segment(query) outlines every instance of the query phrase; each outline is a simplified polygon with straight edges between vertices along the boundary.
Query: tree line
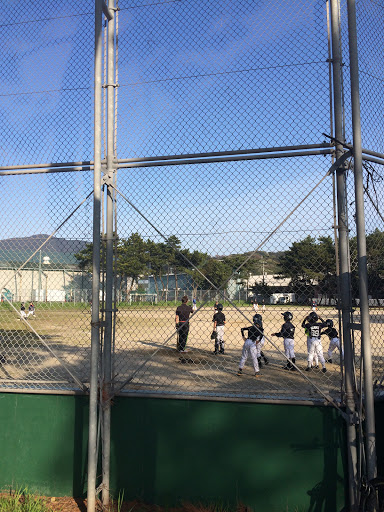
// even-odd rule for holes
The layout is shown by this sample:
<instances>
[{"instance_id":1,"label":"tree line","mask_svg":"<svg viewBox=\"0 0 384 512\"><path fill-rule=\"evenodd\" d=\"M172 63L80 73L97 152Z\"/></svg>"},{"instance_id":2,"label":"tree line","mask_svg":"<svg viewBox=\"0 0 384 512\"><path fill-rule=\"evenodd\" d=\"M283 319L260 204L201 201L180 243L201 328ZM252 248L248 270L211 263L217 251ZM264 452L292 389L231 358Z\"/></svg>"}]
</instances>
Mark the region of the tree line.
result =
<instances>
[{"instance_id":1,"label":"tree line","mask_svg":"<svg viewBox=\"0 0 384 512\"><path fill-rule=\"evenodd\" d=\"M150 239L143 239L139 233L133 233L127 238L118 238L115 247L115 272L119 278L120 288L128 295L143 276L153 275L157 294L168 287L169 274L175 274L175 288L178 289L177 276L184 273L188 276L193 290L217 287L225 288L228 281L233 278L246 287L251 275L273 274L278 279L289 279L290 283L285 291L292 292L304 300L319 295L331 298L337 298L337 285L335 243L331 237L314 238L309 236L298 242L293 242L288 250L278 253L258 252L254 254L248 253L219 256L211 256L205 252L183 248L179 239L173 235L163 242L156 242ZM377 229L366 237L367 242L369 287L369 293L375 298L384 297L384 232ZM79 267L84 270L91 271L93 247L92 243L87 243L84 249L75 254ZM354 289L358 283L357 258L357 245L356 238L350 238L351 266L351 281ZM262 281L249 289L253 293L267 297L273 290ZM105 249L101 248L101 261L105 266Z\"/></svg>"},{"instance_id":2,"label":"tree line","mask_svg":"<svg viewBox=\"0 0 384 512\"><path fill-rule=\"evenodd\" d=\"M178 289L177 276L181 274L187 275L194 291L198 289L209 289L213 287L221 287L233 277L245 284L251 274L258 273L260 266L260 259L267 253L259 252L244 263L246 256L242 254L214 257L204 252L182 248L180 240L175 236L171 236L164 242L156 242L150 239L143 239L139 233L133 233L127 238L117 238L115 252L115 271L119 279L120 288L124 287L124 293L129 294L142 277L150 275L154 277L154 283L157 293L168 288L169 275L174 274L176 282L175 288ZM83 270L91 271L92 265L93 243L87 243L84 249L75 254L79 267ZM105 266L105 251L102 246L101 253L101 263Z\"/></svg>"}]
</instances>

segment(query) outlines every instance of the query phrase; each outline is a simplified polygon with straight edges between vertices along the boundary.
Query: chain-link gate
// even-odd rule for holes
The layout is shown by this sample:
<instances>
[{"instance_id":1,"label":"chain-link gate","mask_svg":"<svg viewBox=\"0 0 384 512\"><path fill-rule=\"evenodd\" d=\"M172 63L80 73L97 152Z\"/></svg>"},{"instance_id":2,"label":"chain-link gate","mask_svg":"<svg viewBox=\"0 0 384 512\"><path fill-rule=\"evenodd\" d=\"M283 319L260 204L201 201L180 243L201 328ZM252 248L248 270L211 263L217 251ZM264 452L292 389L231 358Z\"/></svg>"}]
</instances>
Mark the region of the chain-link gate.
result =
<instances>
[{"instance_id":1,"label":"chain-link gate","mask_svg":"<svg viewBox=\"0 0 384 512\"><path fill-rule=\"evenodd\" d=\"M382 32L369 30L372 18L381 22L383 5L366 0L358 3L357 27L360 35L363 183L365 204L368 290L364 290L358 185L352 174L359 165L359 143L356 139L356 83L353 78L354 55L347 37L353 33L353 3L323 2L203 2L196 4L177 1L156 3L96 0L95 7L89 2L48 5L43 14L22 6L4 26L5 60L2 96L4 146L1 171L3 191L0 255L1 294L0 383L3 390L91 391L89 488L95 488L97 421L103 421L103 502L108 502L110 401L115 394L324 404L336 406L347 419L350 445L357 447L355 426L363 418L363 381L368 377L378 398L383 390L382 325L383 290L382 130L378 130L382 108L382 58L374 52ZM356 475L351 468L351 501L356 500ZM257 349L245 341L258 335ZM91 66L95 64L92 106ZM90 118L94 112L94 149ZM93 508L95 495L90 494L89 509ZM98 420L97 394L102 411ZM95 48L92 31L95 17Z\"/></svg>"}]
</instances>

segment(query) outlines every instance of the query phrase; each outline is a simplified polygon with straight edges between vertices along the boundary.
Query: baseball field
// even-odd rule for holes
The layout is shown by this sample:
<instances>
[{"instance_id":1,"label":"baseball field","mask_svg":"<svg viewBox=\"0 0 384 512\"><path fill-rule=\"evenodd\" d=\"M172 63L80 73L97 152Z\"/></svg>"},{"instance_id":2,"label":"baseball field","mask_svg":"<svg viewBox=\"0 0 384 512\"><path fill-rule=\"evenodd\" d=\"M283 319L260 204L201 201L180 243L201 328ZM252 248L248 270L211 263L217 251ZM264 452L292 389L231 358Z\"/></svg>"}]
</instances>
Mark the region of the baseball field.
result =
<instances>
[{"instance_id":1,"label":"baseball field","mask_svg":"<svg viewBox=\"0 0 384 512\"><path fill-rule=\"evenodd\" d=\"M327 363L327 373L321 373L321 366L305 373L307 355L306 336L300 324L311 309L291 305L289 309L293 314L293 323L296 327L295 348L297 371L284 370L285 361L282 339L270 335L280 330L287 307L267 306L262 314L265 337L264 353L269 362L261 368L261 375L256 379L249 359L242 377L236 375L243 344L240 329L251 324L254 312L251 306L236 307L229 305L223 308L226 316L225 335L225 355L213 355L214 343L211 339L213 306L201 307L191 318L186 354L180 354L176 349L175 307L150 306L137 308L122 305L116 313L116 330L112 345L113 356L112 373L116 389L133 393L244 398L256 398L270 400L322 400L327 396L339 401L342 382L340 355L336 349L332 356L332 363ZM89 381L91 314L88 304L74 308L50 308L48 304L36 309L36 316L21 321L12 309L1 309L1 347L0 384L2 388L77 389L79 380L87 388ZM372 310L371 315L371 332L374 378L379 382L382 378L384 367L382 353L383 325L381 312ZM318 312L322 319L331 318L338 330L338 311L333 308L320 308ZM359 378L360 332L355 330L356 373ZM322 342L326 360L329 338L323 335ZM355 314L354 322L359 323L359 316Z\"/></svg>"}]
</instances>

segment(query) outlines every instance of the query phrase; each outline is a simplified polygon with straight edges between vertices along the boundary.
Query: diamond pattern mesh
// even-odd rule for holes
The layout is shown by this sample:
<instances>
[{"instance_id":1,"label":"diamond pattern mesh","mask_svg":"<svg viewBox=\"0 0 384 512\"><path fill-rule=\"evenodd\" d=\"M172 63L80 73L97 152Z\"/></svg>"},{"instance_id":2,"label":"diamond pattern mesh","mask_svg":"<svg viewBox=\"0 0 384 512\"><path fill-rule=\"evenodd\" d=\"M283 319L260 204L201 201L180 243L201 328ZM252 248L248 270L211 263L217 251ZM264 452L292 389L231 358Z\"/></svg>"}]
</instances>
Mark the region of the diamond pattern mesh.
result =
<instances>
[{"instance_id":1,"label":"diamond pattern mesh","mask_svg":"<svg viewBox=\"0 0 384 512\"><path fill-rule=\"evenodd\" d=\"M116 181L104 180L104 193L114 189L114 246L112 361L113 388L119 393L286 400L342 400L342 346L335 342L341 330L336 272L335 227L335 193L332 175L326 175L333 162L325 134L331 135L329 62L326 5L322 2L203 2L198 5L183 1L153 2L120 0L116 23L115 77L103 77L103 85L114 82ZM93 3L85 0L71 6L65 1L45 4L44 15L32 5L15 6L10 19L2 27L4 61L0 93L2 144L2 220L0 228L0 384L3 389L88 390L90 351L93 172L42 172L49 166L86 168L93 157ZM361 75L360 79L363 147L382 152L382 65L376 49L380 41L381 3L364 0L357 3ZM380 394L383 384L382 337L382 256L383 250L382 165L365 161L364 170L371 325L375 391ZM351 162L347 180L351 260L351 285L355 322L359 322L353 171ZM352 140L346 13L344 3L341 9L345 129L347 142ZM261 315L264 337L254 360L252 348L244 365L242 328L251 327L255 313ZM106 319L106 196L103 196L100 292L100 320ZM318 314L323 343L308 356L307 324L310 312ZM187 342L176 309L185 294L193 306ZM291 311L295 328L294 343L283 341L283 312ZM215 303L222 304L226 324L213 335ZM360 332L354 331L356 373L360 370ZM332 321L336 332L326 334L325 320ZM237 154L248 149L253 159ZM107 151L104 118L103 149ZM29 171L28 176L10 166ZM370 29L373 18L378 30ZM102 322L101 347L105 330Z\"/></svg>"}]
</instances>

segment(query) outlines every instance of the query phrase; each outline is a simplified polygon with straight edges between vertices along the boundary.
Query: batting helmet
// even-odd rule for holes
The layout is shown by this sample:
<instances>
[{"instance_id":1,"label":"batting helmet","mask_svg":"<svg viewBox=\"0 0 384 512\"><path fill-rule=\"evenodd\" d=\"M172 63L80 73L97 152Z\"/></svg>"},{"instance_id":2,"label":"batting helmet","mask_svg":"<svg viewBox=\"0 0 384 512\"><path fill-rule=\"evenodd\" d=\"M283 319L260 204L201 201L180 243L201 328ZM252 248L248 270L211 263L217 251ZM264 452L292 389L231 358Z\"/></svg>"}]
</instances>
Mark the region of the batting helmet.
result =
<instances>
[{"instance_id":1,"label":"batting helmet","mask_svg":"<svg viewBox=\"0 0 384 512\"><path fill-rule=\"evenodd\" d=\"M223 310L223 306L220 302L219 304L216 305L218 306L216 306L219 311Z\"/></svg>"},{"instance_id":2,"label":"batting helmet","mask_svg":"<svg viewBox=\"0 0 384 512\"><path fill-rule=\"evenodd\" d=\"M293 314L291 312L287 311L283 313L282 314L285 321L291 321L293 318Z\"/></svg>"},{"instance_id":3,"label":"batting helmet","mask_svg":"<svg viewBox=\"0 0 384 512\"><path fill-rule=\"evenodd\" d=\"M312 312L310 313L308 318L310 322L316 322L318 320L318 316L316 312Z\"/></svg>"},{"instance_id":4,"label":"batting helmet","mask_svg":"<svg viewBox=\"0 0 384 512\"><path fill-rule=\"evenodd\" d=\"M332 328L334 324L333 321L334 320L329 319L328 318L325 322L328 327Z\"/></svg>"},{"instance_id":5,"label":"batting helmet","mask_svg":"<svg viewBox=\"0 0 384 512\"><path fill-rule=\"evenodd\" d=\"M262 316L259 314L255 314L253 317L253 322L255 325L259 325L261 328L262 324Z\"/></svg>"}]
</instances>

